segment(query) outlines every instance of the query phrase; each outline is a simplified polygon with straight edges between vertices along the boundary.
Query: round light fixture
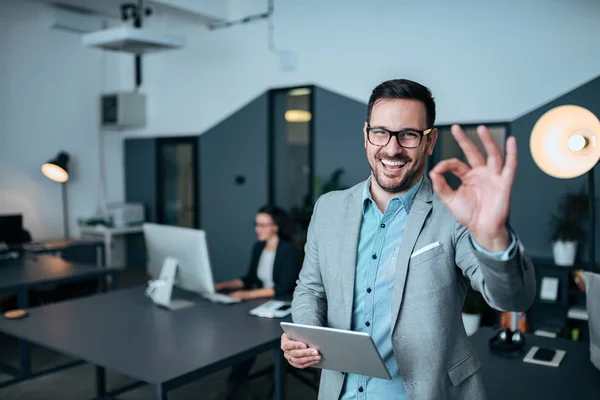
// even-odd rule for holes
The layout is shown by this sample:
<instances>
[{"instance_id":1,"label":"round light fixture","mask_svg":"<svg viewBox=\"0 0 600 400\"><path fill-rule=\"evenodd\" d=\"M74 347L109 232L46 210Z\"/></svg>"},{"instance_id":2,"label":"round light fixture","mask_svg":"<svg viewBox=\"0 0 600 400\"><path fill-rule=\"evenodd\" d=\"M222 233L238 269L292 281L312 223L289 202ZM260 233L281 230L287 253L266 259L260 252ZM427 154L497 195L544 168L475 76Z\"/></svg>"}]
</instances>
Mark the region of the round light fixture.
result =
<instances>
[{"instance_id":1,"label":"round light fixture","mask_svg":"<svg viewBox=\"0 0 600 400\"><path fill-rule=\"evenodd\" d=\"M542 115L533 128L530 140L530 150L534 160L538 167L547 174L554 177L564 179L572 178L583 175L596 165L600 157L600 122L595 115L583 107L571 105L555 107Z\"/></svg>"}]
</instances>

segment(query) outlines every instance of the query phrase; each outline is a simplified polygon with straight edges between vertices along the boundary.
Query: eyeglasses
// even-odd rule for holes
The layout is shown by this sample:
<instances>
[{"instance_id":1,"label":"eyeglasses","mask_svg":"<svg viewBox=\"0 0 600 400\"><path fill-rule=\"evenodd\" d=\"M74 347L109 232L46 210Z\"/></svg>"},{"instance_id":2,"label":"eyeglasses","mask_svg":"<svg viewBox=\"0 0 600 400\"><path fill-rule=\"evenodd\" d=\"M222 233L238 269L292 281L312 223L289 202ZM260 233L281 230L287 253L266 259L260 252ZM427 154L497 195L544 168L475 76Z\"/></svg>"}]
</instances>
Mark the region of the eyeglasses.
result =
<instances>
[{"instance_id":1,"label":"eyeglasses","mask_svg":"<svg viewBox=\"0 0 600 400\"><path fill-rule=\"evenodd\" d=\"M431 132L435 128L430 128L424 131L411 129L399 131L391 131L381 128L372 128L367 124L367 136L370 143L375 146L384 147L388 144L393 136L395 136L400 146L404 148L416 148L420 146L423 137Z\"/></svg>"},{"instance_id":2,"label":"eyeglasses","mask_svg":"<svg viewBox=\"0 0 600 400\"><path fill-rule=\"evenodd\" d=\"M256 228L266 228L271 226L275 224L273 223L256 223L254 224Z\"/></svg>"}]
</instances>

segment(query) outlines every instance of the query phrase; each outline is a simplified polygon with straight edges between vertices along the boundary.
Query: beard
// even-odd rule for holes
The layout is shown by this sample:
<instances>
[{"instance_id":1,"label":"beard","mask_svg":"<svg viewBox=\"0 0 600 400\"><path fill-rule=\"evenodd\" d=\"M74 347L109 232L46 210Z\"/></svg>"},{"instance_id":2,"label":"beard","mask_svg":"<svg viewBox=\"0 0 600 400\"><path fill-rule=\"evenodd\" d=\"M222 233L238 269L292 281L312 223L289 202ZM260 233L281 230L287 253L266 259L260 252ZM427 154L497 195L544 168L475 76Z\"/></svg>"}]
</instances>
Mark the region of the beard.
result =
<instances>
[{"instance_id":1,"label":"beard","mask_svg":"<svg viewBox=\"0 0 600 400\"><path fill-rule=\"evenodd\" d=\"M423 172L425 167L425 161L415 161L409 157L404 155L397 155L393 157L376 154L371 162L371 168L373 176L380 188L389 193L399 193L404 192L411 188L418 180ZM390 174L386 173L385 168L382 163L382 159L405 162L399 171L399 174ZM419 157L420 160L424 160L424 158Z\"/></svg>"}]
</instances>

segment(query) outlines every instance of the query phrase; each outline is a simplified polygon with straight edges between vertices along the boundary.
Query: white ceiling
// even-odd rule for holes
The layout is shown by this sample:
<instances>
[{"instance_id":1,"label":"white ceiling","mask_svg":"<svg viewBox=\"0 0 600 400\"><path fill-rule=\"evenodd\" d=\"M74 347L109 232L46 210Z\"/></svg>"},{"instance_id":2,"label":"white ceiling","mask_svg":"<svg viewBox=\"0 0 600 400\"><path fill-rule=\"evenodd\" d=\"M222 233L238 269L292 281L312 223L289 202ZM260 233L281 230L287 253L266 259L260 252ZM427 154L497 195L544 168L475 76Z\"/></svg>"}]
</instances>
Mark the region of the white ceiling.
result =
<instances>
[{"instance_id":1,"label":"white ceiling","mask_svg":"<svg viewBox=\"0 0 600 400\"><path fill-rule=\"evenodd\" d=\"M226 2L223 0L145 0L144 5L152 8L155 15L169 15L173 17L204 24L226 21ZM137 4L137 0L29 0L50 4L59 4L73 7L85 10L108 17L120 19L120 5L126 3L132 3Z\"/></svg>"}]
</instances>

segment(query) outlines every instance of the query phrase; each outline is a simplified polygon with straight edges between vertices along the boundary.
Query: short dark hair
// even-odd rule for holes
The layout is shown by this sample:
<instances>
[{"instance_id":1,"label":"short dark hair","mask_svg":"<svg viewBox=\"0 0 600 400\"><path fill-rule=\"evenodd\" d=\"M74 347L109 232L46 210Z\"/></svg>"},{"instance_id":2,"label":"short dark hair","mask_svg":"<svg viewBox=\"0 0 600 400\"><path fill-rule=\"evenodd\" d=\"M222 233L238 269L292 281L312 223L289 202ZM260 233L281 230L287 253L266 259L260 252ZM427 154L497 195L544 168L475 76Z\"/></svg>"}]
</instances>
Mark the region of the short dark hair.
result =
<instances>
[{"instance_id":1,"label":"short dark hair","mask_svg":"<svg viewBox=\"0 0 600 400\"><path fill-rule=\"evenodd\" d=\"M268 204L261 207L256 213L263 213L269 215L273 219L273 223L278 227L278 235L281 240L293 241L294 237L294 231L291 219L289 217L287 212L281 208L272 204Z\"/></svg>"},{"instance_id":2,"label":"short dark hair","mask_svg":"<svg viewBox=\"0 0 600 400\"><path fill-rule=\"evenodd\" d=\"M372 93L369 100L367 114L367 121L370 122L371 113L374 103L381 99L404 99L420 101L424 103L426 111L426 119L427 127L430 128L434 126L436 115L435 102L431 92L428 88L416 82L405 79L396 79L383 82L373 89Z\"/></svg>"}]
</instances>

